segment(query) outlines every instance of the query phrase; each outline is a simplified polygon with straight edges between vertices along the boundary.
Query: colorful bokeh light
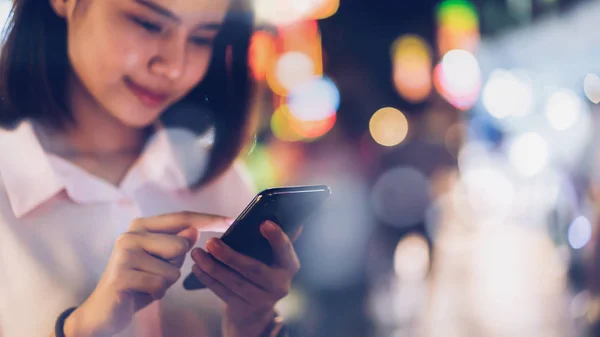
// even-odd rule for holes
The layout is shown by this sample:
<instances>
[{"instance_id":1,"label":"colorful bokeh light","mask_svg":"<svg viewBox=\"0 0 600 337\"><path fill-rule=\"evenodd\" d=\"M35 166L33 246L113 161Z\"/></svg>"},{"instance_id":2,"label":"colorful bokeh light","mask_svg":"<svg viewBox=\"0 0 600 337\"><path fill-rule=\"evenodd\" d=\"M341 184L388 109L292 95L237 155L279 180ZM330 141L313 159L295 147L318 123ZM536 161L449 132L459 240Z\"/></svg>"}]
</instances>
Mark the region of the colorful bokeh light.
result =
<instances>
[{"instance_id":1,"label":"colorful bokeh light","mask_svg":"<svg viewBox=\"0 0 600 337\"><path fill-rule=\"evenodd\" d=\"M277 49L277 54L267 69L266 79L270 89L279 96L287 96L294 87L311 78L321 76L323 72L323 62L321 37L316 20L300 22L278 28Z\"/></svg>"},{"instance_id":2,"label":"colorful bokeh light","mask_svg":"<svg viewBox=\"0 0 600 337\"><path fill-rule=\"evenodd\" d=\"M438 34L438 51L442 55L453 49L463 49L471 52L475 52L479 42L479 21L477 12L472 2L465 0L445 0L439 6L437 12Z\"/></svg>"},{"instance_id":3,"label":"colorful bokeh light","mask_svg":"<svg viewBox=\"0 0 600 337\"><path fill-rule=\"evenodd\" d=\"M470 32L474 30L478 30L479 24L478 14L473 4L467 0L445 0L439 5L437 13L438 24L459 32Z\"/></svg>"},{"instance_id":4,"label":"colorful bokeh light","mask_svg":"<svg viewBox=\"0 0 600 337\"><path fill-rule=\"evenodd\" d=\"M276 110L271 119L271 127L274 134L278 139L285 141L310 141L321 137L329 132L334 127L336 120L336 114L334 113L322 119L316 120L301 120L297 118L291 113L288 105L282 105Z\"/></svg>"}]
</instances>

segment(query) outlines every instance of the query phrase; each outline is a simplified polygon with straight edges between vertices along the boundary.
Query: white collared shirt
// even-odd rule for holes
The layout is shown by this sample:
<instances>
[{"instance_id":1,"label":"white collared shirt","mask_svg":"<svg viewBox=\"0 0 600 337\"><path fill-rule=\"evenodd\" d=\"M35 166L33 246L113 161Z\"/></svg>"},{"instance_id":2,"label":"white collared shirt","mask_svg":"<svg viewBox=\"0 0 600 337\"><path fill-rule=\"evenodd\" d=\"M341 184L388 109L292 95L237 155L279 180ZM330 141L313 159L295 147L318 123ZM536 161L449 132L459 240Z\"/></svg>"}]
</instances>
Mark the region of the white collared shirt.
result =
<instances>
[{"instance_id":1,"label":"white collared shirt","mask_svg":"<svg viewBox=\"0 0 600 337\"><path fill-rule=\"evenodd\" d=\"M43 150L30 122L23 122L17 129L10 131L0 129L0 337L46 336L51 333L57 316L65 309L82 303L94 289L105 267L117 237L127 229L133 219L184 210L234 216L240 213L255 193L241 165L237 163L214 182L196 191L187 190L183 170L176 164L174 148L164 133L145 151L118 188L92 175L80 168ZM167 336L203 336L209 333L201 330L203 318L214 319L221 312L221 303L209 290L186 292L182 287L182 281L191 269L192 261L188 254L182 270L182 278L170 288L163 300L154 303L138 313L131 325L118 336L163 336L163 327ZM197 246L203 246L207 239L220 233L205 232L200 235Z\"/></svg>"}]
</instances>

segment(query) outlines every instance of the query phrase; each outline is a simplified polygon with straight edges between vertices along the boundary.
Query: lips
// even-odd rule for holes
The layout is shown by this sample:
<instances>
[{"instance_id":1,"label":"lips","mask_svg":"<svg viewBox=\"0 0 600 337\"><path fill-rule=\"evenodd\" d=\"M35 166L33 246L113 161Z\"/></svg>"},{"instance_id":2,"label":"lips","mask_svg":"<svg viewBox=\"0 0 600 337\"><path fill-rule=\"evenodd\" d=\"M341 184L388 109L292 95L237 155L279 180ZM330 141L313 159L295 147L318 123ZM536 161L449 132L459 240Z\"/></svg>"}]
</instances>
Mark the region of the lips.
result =
<instances>
[{"instance_id":1,"label":"lips","mask_svg":"<svg viewBox=\"0 0 600 337\"><path fill-rule=\"evenodd\" d=\"M145 105L151 108L155 108L161 106L167 101L168 95L164 93L151 90L137 84L130 79L126 78L125 82L127 86L138 99Z\"/></svg>"}]
</instances>

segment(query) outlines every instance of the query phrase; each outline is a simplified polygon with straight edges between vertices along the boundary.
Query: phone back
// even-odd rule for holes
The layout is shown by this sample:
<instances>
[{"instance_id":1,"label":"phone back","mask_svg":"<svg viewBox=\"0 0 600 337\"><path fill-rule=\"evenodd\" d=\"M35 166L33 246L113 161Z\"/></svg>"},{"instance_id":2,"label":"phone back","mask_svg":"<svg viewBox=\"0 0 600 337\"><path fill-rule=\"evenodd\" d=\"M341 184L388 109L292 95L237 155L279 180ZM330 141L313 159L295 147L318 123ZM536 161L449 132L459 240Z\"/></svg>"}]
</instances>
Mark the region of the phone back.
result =
<instances>
[{"instance_id":1,"label":"phone back","mask_svg":"<svg viewBox=\"0 0 600 337\"><path fill-rule=\"evenodd\" d=\"M285 188L267 190L259 194L222 237L223 242L242 254L258 259L268 265L273 265L273 253L270 245L260 232L259 227L265 220L271 220L280 226L286 234L293 235L323 203L330 194L330 190L325 186Z\"/></svg>"}]
</instances>

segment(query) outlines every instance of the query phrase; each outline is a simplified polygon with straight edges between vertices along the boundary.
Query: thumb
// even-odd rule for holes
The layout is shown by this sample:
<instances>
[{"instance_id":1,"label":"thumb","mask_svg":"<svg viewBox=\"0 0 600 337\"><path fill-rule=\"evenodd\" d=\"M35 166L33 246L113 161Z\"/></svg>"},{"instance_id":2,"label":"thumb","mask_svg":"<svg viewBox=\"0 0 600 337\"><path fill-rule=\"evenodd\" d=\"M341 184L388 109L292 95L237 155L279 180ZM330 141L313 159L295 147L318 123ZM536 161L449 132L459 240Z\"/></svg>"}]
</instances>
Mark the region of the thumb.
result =
<instances>
[{"instance_id":1,"label":"thumb","mask_svg":"<svg viewBox=\"0 0 600 337\"><path fill-rule=\"evenodd\" d=\"M192 249L195 245L198 239L199 235L199 230L194 227L190 227L184 230L183 230L176 235L184 238L188 241L189 245L189 247L188 251Z\"/></svg>"}]
</instances>

